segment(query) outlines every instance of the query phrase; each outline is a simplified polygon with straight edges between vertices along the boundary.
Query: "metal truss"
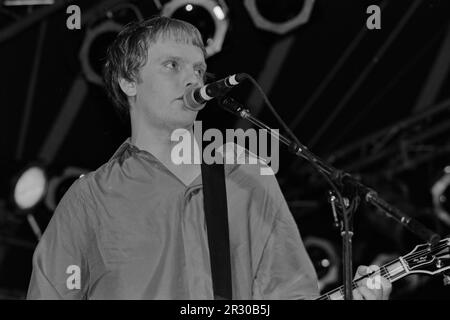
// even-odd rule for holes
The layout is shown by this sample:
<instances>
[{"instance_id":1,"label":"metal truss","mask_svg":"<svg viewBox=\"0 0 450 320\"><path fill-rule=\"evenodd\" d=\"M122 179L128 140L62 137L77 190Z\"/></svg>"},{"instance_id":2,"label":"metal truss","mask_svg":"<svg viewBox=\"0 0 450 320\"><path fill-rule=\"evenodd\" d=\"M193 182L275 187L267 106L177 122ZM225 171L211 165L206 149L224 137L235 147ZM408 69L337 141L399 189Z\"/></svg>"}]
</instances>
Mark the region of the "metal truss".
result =
<instances>
[{"instance_id":1,"label":"metal truss","mask_svg":"<svg viewBox=\"0 0 450 320\"><path fill-rule=\"evenodd\" d=\"M354 172L365 172L373 170L391 175L406 170L413 168L420 164L450 152L450 99L447 99L424 112L417 114L383 129L343 148L332 153L327 160L335 166L344 170Z\"/></svg>"},{"instance_id":2,"label":"metal truss","mask_svg":"<svg viewBox=\"0 0 450 320\"><path fill-rule=\"evenodd\" d=\"M43 7L27 13L22 16L13 16L16 20L0 30L0 44L16 36L27 29L31 27L35 24L45 19L60 10L67 8L75 0L55 0L54 4ZM128 0L104 0L94 4L83 14L83 18L81 20L83 25L87 23L88 24L93 21L104 15L107 10L116 5ZM0 18L2 14L12 17L11 16L15 14L2 6L0 6Z\"/></svg>"}]
</instances>

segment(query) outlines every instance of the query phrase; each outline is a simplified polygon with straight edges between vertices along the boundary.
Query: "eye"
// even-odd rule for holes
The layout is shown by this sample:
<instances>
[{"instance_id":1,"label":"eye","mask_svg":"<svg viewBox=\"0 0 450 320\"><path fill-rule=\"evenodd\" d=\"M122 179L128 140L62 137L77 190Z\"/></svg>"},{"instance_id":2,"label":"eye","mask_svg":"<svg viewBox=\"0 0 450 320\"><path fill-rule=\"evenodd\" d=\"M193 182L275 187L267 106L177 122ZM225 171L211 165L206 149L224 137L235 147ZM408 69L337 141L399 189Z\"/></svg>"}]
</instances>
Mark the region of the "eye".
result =
<instances>
[{"instance_id":1,"label":"eye","mask_svg":"<svg viewBox=\"0 0 450 320\"><path fill-rule=\"evenodd\" d=\"M179 66L178 62L174 60L170 60L166 62L165 61L164 66L170 69L177 69Z\"/></svg>"},{"instance_id":2,"label":"eye","mask_svg":"<svg viewBox=\"0 0 450 320\"><path fill-rule=\"evenodd\" d=\"M204 69L200 68L196 70L197 75L201 78L203 78L205 75L206 71Z\"/></svg>"}]
</instances>

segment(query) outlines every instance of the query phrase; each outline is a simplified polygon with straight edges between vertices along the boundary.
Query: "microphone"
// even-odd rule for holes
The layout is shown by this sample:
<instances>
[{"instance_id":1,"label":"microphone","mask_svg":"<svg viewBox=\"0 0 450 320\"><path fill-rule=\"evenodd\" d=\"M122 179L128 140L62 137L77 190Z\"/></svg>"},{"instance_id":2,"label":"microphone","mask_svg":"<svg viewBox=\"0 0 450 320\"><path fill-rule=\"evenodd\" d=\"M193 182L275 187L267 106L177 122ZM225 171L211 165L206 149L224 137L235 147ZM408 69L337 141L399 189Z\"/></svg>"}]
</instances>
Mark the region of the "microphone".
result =
<instances>
[{"instance_id":1,"label":"microphone","mask_svg":"<svg viewBox=\"0 0 450 320\"><path fill-rule=\"evenodd\" d=\"M202 86L192 86L188 87L183 97L183 100L187 108L194 111L198 111L204 108L206 102L214 98L219 97L224 95L235 86L241 83L247 76L245 73L238 73L212 83Z\"/></svg>"}]
</instances>

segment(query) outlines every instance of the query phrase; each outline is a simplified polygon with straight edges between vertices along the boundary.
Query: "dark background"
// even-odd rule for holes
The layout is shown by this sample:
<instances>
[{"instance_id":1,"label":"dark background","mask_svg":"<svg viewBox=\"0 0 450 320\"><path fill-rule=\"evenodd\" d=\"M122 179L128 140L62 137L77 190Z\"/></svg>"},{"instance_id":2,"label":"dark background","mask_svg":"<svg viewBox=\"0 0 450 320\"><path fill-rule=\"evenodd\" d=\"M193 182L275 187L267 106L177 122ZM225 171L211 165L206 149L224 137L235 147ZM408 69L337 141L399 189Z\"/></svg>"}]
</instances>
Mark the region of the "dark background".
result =
<instances>
[{"instance_id":1,"label":"dark background","mask_svg":"<svg viewBox=\"0 0 450 320\"><path fill-rule=\"evenodd\" d=\"M219 78L238 72L247 72L260 83L277 111L303 144L337 167L352 172L377 190L388 201L443 236L448 235L449 226L436 217L429 190L449 164L449 65L450 2L442 0L415 1L315 0L309 21L284 34L278 34L256 27L242 1L227 0L229 26L221 51L207 59L208 70ZM16 7L0 6L0 101L2 113L0 120L0 160L4 168L2 175L3 185L18 166L35 161L44 162L50 177L59 177L68 166L83 171L94 170L105 162L129 135L129 128L116 114L101 85L89 82L82 69L79 55L89 31L108 19L104 10L96 10L99 4L109 1L70 1L81 8L82 24L81 30L67 30L65 5L10 36L6 32L50 6ZM333 228L333 220L327 199L327 185L304 160L297 159L282 149L278 179L304 238L321 277L333 268L338 272L323 284L331 288L341 284L339 229ZM2 298L21 298L25 295L31 270L31 257L37 241L24 215L9 207L8 192L4 187L0 202L0 285ZM353 266L381 261L382 255L394 258L407 253L423 241L364 203L355 215L354 257ZM443 286L441 276L429 277L424 275L404 278L394 285L393 299L449 299L449 289ZM251 109L258 118L274 128L282 128L249 83L231 91L231 95ZM230 128L244 125L236 117L218 108L214 101L198 115L207 127ZM265 1L260 10L269 8L270 18L281 19L293 14L303 1ZM366 8L374 3L381 7L381 30L368 30ZM135 19L132 10L127 6L109 8L113 20L122 23ZM129 1L145 18L159 13L154 1ZM43 203L32 212L43 230L51 217L52 211ZM57 121L64 104L74 116ZM331 267L318 265L325 257L330 261ZM60 187L60 195L73 180L69 180ZM92 51L91 55L101 59L102 51ZM51 144L56 135L62 139L60 144ZM51 131L56 122L62 125ZM80 86L73 89L77 78ZM442 77L435 76L441 69Z\"/></svg>"}]
</instances>

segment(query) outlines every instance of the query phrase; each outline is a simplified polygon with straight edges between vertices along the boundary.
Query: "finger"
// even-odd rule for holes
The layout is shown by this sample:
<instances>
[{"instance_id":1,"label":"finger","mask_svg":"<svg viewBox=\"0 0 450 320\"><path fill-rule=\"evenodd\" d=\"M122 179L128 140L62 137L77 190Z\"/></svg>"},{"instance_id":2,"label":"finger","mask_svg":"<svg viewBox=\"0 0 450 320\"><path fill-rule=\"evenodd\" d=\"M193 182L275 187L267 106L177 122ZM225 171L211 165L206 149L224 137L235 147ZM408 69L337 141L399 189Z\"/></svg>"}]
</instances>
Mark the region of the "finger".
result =
<instances>
[{"instance_id":1,"label":"finger","mask_svg":"<svg viewBox=\"0 0 450 320\"><path fill-rule=\"evenodd\" d=\"M359 278L368 274L376 273L380 271L380 267L374 264L373 264L369 266L359 266L357 272L359 274L358 278Z\"/></svg>"},{"instance_id":2,"label":"finger","mask_svg":"<svg viewBox=\"0 0 450 320\"><path fill-rule=\"evenodd\" d=\"M374 272L379 272L380 270L379 266L377 265L369 265L366 269L366 271L365 269L366 274L370 274Z\"/></svg>"},{"instance_id":3,"label":"finger","mask_svg":"<svg viewBox=\"0 0 450 320\"><path fill-rule=\"evenodd\" d=\"M382 299L385 300L389 299L389 297L391 293L392 289L392 285L390 281L383 277L381 277L381 282L380 282L382 290Z\"/></svg>"},{"instance_id":4,"label":"finger","mask_svg":"<svg viewBox=\"0 0 450 320\"><path fill-rule=\"evenodd\" d=\"M359 293L363 296L364 300L381 300L382 298L382 291L381 289L375 290L377 289L372 290L364 286L362 286L358 288Z\"/></svg>"},{"instance_id":5,"label":"finger","mask_svg":"<svg viewBox=\"0 0 450 320\"><path fill-rule=\"evenodd\" d=\"M353 289L352 294L353 292L353 300L365 300L363 296L358 290L359 289Z\"/></svg>"},{"instance_id":6,"label":"finger","mask_svg":"<svg viewBox=\"0 0 450 320\"><path fill-rule=\"evenodd\" d=\"M360 265L357 269L357 270L354 277L355 280L367 274L367 269L368 267L364 265Z\"/></svg>"}]
</instances>

